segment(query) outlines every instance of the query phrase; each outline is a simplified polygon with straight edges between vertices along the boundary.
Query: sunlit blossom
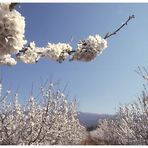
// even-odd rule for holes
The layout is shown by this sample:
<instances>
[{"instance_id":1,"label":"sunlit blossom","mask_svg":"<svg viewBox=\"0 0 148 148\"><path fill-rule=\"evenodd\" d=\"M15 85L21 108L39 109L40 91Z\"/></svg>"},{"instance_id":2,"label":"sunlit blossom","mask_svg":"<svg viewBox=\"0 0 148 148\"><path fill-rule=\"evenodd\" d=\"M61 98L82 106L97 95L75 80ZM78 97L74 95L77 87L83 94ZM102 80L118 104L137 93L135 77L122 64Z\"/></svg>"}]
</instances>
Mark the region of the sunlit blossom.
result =
<instances>
[{"instance_id":1,"label":"sunlit blossom","mask_svg":"<svg viewBox=\"0 0 148 148\"><path fill-rule=\"evenodd\" d=\"M87 39L79 41L79 43L77 45L77 49L73 56L72 60L88 61L90 61L94 59L95 57L96 59L96 56L101 54L104 49L107 48L107 41L104 39L100 37L102 36L96 35L94 36L89 36Z\"/></svg>"}]
</instances>

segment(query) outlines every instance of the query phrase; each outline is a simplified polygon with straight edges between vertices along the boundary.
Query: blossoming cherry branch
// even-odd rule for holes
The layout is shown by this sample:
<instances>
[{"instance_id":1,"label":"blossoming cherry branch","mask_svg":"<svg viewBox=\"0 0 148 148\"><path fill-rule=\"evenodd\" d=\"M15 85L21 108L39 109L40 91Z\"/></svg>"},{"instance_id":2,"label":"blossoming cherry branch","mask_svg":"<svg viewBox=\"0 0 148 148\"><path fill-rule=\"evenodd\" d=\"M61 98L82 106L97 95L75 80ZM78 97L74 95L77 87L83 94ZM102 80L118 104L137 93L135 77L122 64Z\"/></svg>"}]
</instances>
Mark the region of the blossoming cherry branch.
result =
<instances>
[{"instance_id":1,"label":"blossoming cherry branch","mask_svg":"<svg viewBox=\"0 0 148 148\"><path fill-rule=\"evenodd\" d=\"M88 62L94 59L103 52L104 49L107 48L107 38L108 38L114 35L124 27L131 19L136 17L134 15L130 16L129 16L128 20L112 33L107 33L104 38L97 34L92 36L91 34L88 38L87 38L83 40L80 40L77 45L76 50L73 50L72 46L71 45L72 40L68 43L49 43L43 47L37 47L34 41L27 44L27 42L25 39L25 18L16 10L15 9L15 5L16 7L17 3L0 3L0 65L6 65L11 66L16 65L18 61L20 61L24 63L29 64L37 63L40 58L46 58L52 60L57 61L61 63L67 59L71 61L75 60ZM12 57L14 54L15 58Z\"/></svg>"}]
</instances>

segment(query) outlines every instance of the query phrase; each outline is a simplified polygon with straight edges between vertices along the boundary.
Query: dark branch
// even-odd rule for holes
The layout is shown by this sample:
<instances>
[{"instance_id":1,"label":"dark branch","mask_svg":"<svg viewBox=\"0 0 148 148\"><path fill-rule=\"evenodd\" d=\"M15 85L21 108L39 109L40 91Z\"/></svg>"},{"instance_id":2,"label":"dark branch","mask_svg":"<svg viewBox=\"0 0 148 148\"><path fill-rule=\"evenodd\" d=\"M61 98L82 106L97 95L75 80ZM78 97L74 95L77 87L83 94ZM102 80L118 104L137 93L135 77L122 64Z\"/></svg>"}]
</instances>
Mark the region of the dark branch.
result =
<instances>
[{"instance_id":1,"label":"dark branch","mask_svg":"<svg viewBox=\"0 0 148 148\"><path fill-rule=\"evenodd\" d=\"M126 24L127 26L127 24L131 19L135 18L135 15L131 15L133 16L129 16L129 17L125 23L123 24L116 30L112 33L109 33L109 32L105 35L104 39L106 39L113 35L115 35L119 30L120 32L120 28L121 30Z\"/></svg>"},{"instance_id":2,"label":"dark branch","mask_svg":"<svg viewBox=\"0 0 148 148\"><path fill-rule=\"evenodd\" d=\"M113 35L114 35L119 31L126 25L127 25L128 22L133 18L135 18L135 15L131 15L133 16L129 16L129 17L125 23L123 24L117 29L112 33L109 33L109 32L105 35L104 39L106 39L112 36ZM74 50L67 53L69 54L70 55L76 52L76 50Z\"/></svg>"},{"instance_id":3,"label":"dark branch","mask_svg":"<svg viewBox=\"0 0 148 148\"><path fill-rule=\"evenodd\" d=\"M17 4L20 4L18 3L11 3L9 6L10 11L12 11L15 7Z\"/></svg>"},{"instance_id":4,"label":"dark branch","mask_svg":"<svg viewBox=\"0 0 148 148\"><path fill-rule=\"evenodd\" d=\"M28 145L30 145L38 140L38 138L39 138L42 131L42 128L44 127L41 126L37 135L35 139L30 141L29 141Z\"/></svg>"}]
</instances>

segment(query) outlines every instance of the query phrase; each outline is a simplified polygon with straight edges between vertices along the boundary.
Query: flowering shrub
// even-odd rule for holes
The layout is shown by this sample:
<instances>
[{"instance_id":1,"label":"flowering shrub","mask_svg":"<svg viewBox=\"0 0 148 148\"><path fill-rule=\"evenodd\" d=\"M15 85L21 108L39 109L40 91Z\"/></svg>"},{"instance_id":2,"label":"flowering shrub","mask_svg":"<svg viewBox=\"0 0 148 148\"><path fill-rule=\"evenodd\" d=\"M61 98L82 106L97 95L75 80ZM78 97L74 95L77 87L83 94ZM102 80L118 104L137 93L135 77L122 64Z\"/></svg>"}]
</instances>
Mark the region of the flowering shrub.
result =
<instances>
[{"instance_id":1,"label":"flowering shrub","mask_svg":"<svg viewBox=\"0 0 148 148\"><path fill-rule=\"evenodd\" d=\"M85 128L79 124L79 121L77 117L76 106L76 102L68 102L65 95L61 92L59 90L55 91L51 82L49 89L41 88L42 99L40 103L38 104L34 96L29 96L28 104L24 106L20 104L18 100L19 98L18 94L15 94L13 101L13 103L8 103L7 99L10 98L11 91L7 91L6 95L4 96L1 95L0 119L0 145L32 145L30 144L37 145L66 145L79 144L84 136L85 132ZM0 83L0 91L2 91L2 86Z\"/></svg>"}]
</instances>

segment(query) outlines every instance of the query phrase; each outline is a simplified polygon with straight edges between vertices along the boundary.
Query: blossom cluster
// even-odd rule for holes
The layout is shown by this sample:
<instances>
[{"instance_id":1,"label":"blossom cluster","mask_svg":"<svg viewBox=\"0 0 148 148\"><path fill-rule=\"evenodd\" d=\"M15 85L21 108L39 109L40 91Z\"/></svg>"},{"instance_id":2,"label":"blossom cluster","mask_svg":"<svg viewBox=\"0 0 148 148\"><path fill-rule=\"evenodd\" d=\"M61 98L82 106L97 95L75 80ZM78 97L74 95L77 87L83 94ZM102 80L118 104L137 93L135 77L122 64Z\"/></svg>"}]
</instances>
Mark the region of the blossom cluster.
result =
<instances>
[{"instance_id":1,"label":"blossom cluster","mask_svg":"<svg viewBox=\"0 0 148 148\"><path fill-rule=\"evenodd\" d=\"M80 43L77 44L77 49L75 53L74 54L72 59L74 60L89 61L94 60L92 59L96 58L96 56L101 54L104 49L107 48L107 41L104 39L100 37L102 36L96 35L94 36L90 36L86 39L78 42Z\"/></svg>"},{"instance_id":2,"label":"blossom cluster","mask_svg":"<svg viewBox=\"0 0 148 148\"><path fill-rule=\"evenodd\" d=\"M4 59L8 58L9 63L11 61L10 59L8 55L12 55L10 54L17 53L23 47L26 42L24 39L25 27L25 18L17 11L13 9L11 12L9 9L9 3L0 3L0 56L5 56ZM9 65L14 65L14 64L14 60L12 60L13 63ZM8 62L3 62L5 63L1 63L1 64L5 64Z\"/></svg>"},{"instance_id":3,"label":"blossom cluster","mask_svg":"<svg viewBox=\"0 0 148 148\"><path fill-rule=\"evenodd\" d=\"M13 66L17 64L17 61L13 58L12 58L10 54L6 54L2 56L0 56L0 65L4 65Z\"/></svg>"},{"instance_id":4,"label":"blossom cluster","mask_svg":"<svg viewBox=\"0 0 148 148\"><path fill-rule=\"evenodd\" d=\"M21 105L19 102L19 95L15 94L12 105L7 99L8 97L10 100L11 92L7 90L7 95L3 96L1 94L0 119L0 145L68 145L79 144L80 142L85 136L86 129L80 125L77 115L76 106L76 102L74 101L71 102L67 100L65 94L60 91L55 89L53 84L51 82L48 89L41 86L40 99L36 98L32 95L30 96L26 105ZM2 88L2 86L0 83L0 93Z\"/></svg>"},{"instance_id":5,"label":"blossom cluster","mask_svg":"<svg viewBox=\"0 0 148 148\"><path fill-rule=\"evenodd\" d=\"M30 44L22 50L21 49L17 55L16 54L16 59L21 61L27 64L32 64L37 62L41 56L41 53L39 52L41 52L43 48L37 48L34 42L30 42Z\"/></svg>"},{"instance_id":6,"label":"blossom cluster","mask_svg":"<svg viewBox=\"0 0 148 148\"><path fill-rule=\"evenodd\" d=\"M69 55L68 53L71 51L72 51L72 46L71 48L70 44L62 43L54 44L48 43L48 44L45 48L43 53L45 56L46 57L50 59L55 60L61 62L65 60Z\"/></svg>"},{"instance_id":7,"label":"blossom cluster","mask_svg":"<svg viewBox=\"0 0 148 148\"><path fill-rule=\"evenodd\" d=\"M49 43L48 44L46 47L36 47L35 43L33 42L31 42L31 43L17 54L17 60L19 60L27 64L30 64L38 62L38 60L42 57L49 58L47 59L54 60L60 62L64 61L69 55L68 53L72 50L72 46L71 48L70 44L62 43L55 44Z\"/></svg>"}]
</instances>

